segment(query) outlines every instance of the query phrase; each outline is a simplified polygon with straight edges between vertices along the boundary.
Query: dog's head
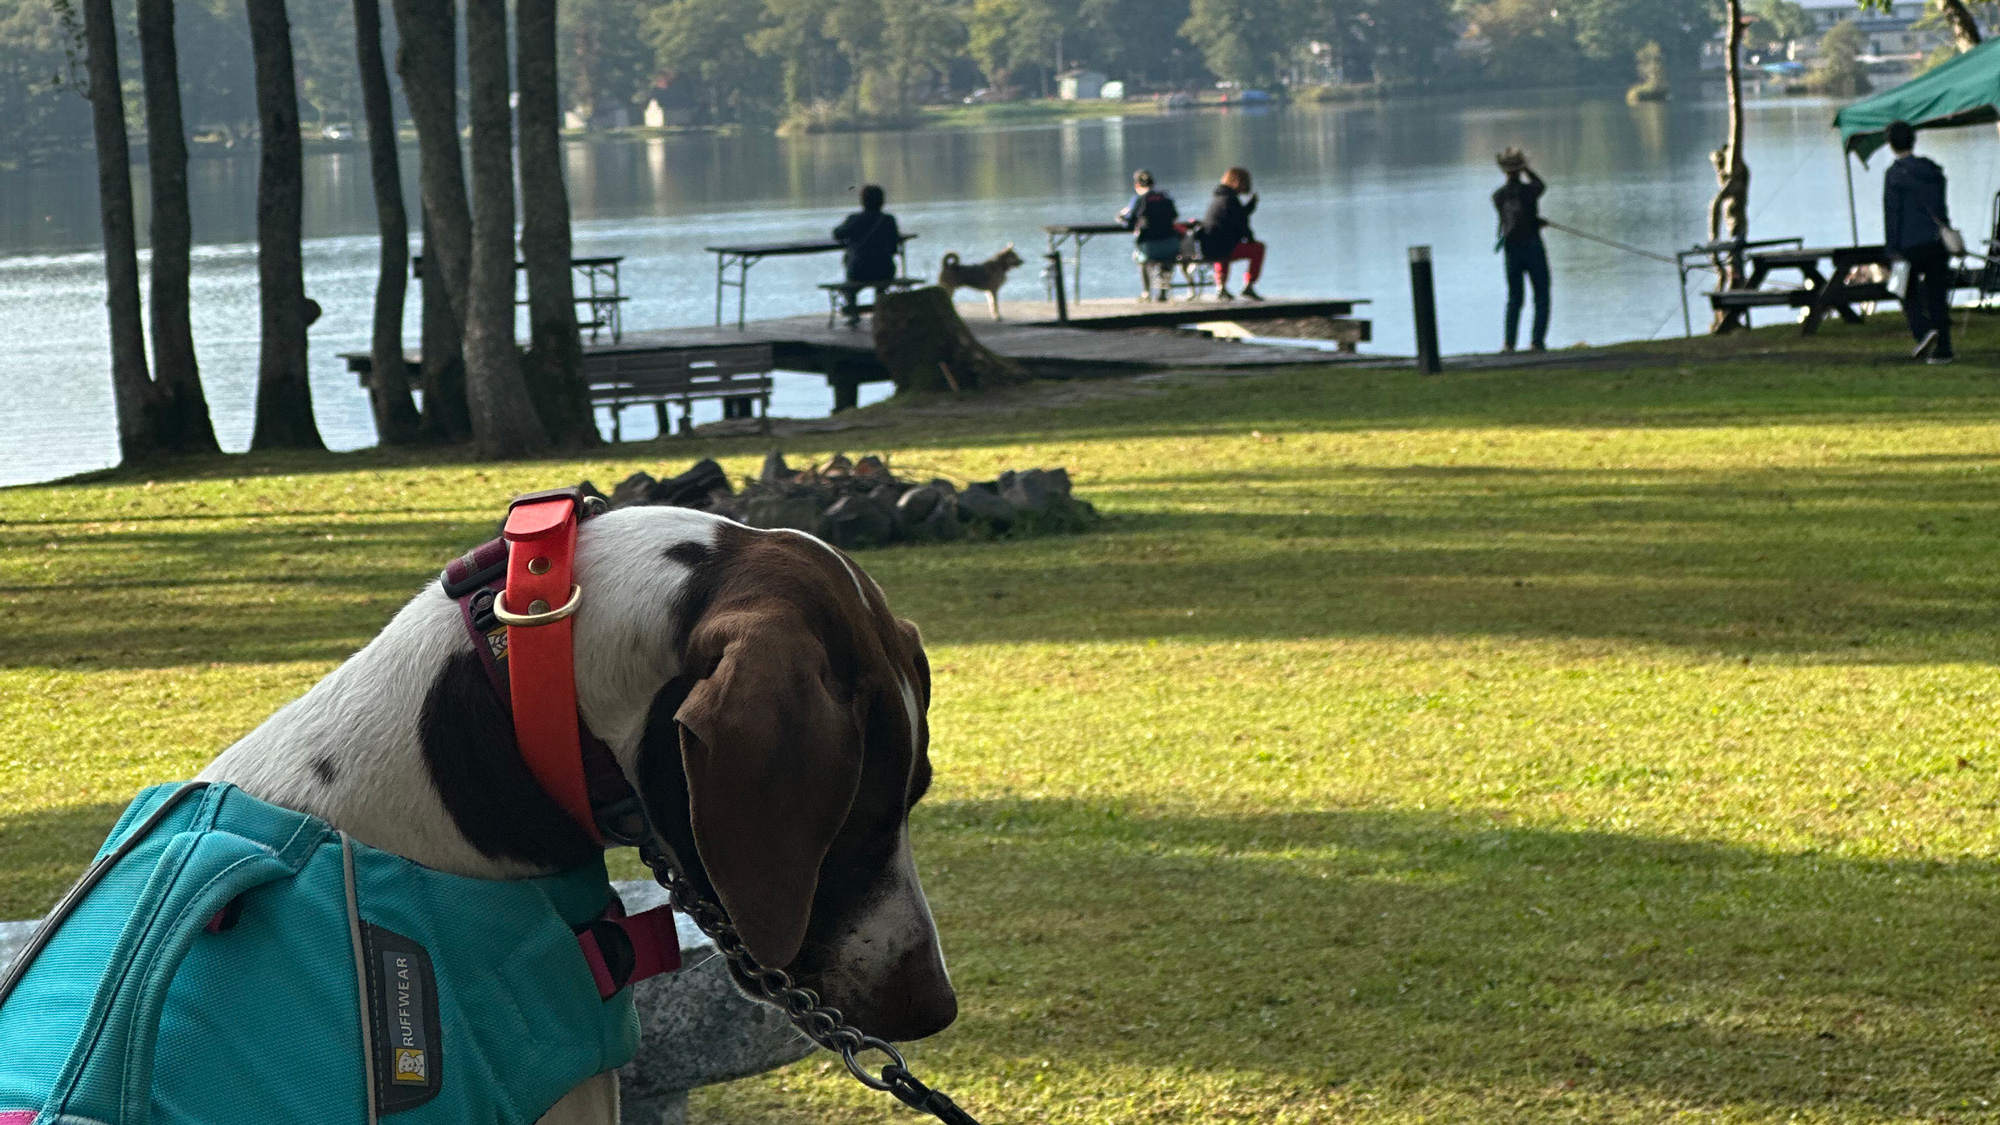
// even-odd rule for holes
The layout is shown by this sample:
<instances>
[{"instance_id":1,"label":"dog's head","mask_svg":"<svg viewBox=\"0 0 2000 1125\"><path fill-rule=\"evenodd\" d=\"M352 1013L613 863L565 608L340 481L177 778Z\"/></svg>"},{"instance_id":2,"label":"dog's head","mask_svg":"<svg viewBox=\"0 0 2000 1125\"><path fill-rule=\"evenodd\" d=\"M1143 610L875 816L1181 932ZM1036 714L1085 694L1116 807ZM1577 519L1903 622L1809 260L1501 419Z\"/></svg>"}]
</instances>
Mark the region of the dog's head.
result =
<instances>
[{"instance_id":1,"label":"dog's head","mask_svg":"<svg viewBox=\"0 0 2000 1125\"><path fill-rule=\"evenodd\" d=\"M1010 243L994 259L997 264L1006 270L1011 270L1022 265L1024 261L1015 250L1014 245Z\"/></svg>"},{"instance_id":2,"label":"dog's head","mask_svg":"<svg viewBox=\"0 0 2000 1125\"><path fill-rule=\"evenodd\" d=\"M785 969L870 1034L901 1041L936 1033L955 1019L956 1001L910 848L907 814L931 782L926 721L931 676L918 631L891 613L882 590L842 553L800 532L759 531L683 509L642 508L612 513L584 526L577 577L586 594L577 622L579 702L587 722L619 752L653 820L694 881L724 907L753 955L766 966Z\"/></svg>"}]
</instances>

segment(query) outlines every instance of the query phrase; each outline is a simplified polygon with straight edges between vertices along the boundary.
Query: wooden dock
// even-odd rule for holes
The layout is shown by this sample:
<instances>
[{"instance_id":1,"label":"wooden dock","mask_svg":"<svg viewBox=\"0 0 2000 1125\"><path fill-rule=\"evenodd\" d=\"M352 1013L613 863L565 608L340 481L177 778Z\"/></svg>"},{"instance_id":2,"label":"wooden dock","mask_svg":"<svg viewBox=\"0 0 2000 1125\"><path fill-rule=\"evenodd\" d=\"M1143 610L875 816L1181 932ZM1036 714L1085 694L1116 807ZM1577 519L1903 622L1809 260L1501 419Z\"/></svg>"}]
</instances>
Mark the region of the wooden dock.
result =
<instances>
[{"instance_id":1,"label":"wooden dock","mask_svg":"<svg viewBox=\"0 0 2000 1125\"><path fill-rule=\"evenodd\" d=\"M1173 370L1255 368L1351 361L1358 358L1318 348L1249 344L1196 332L1174 332L1179 326L1223 322L1249 326L1261 321L1319 318L1347 319L1363 300L1180 301L1094 300L1069 306L1067 322L1058 322L1054 305L1042 302L1003 301L1004 321L994 322L983 299L959 303L958 310L971 332L986 347L1025 366L1037 378L1060 379L1104 377ZM868 324L852 330L819 314L748 322L742 330L732 325L626 331L619 342L602 341L584 346L585 378L594 382L618 366L618 357L641 353L725 348L749 344L770 344L777 368L825 374L835 390L836 408L852 404L859 384L888 378L875 354ZM350 370L364 378L371 364L367 353L342 354ZM410 351L405 358L415 372L420 356Z\"/></svg>"}]
</instances>

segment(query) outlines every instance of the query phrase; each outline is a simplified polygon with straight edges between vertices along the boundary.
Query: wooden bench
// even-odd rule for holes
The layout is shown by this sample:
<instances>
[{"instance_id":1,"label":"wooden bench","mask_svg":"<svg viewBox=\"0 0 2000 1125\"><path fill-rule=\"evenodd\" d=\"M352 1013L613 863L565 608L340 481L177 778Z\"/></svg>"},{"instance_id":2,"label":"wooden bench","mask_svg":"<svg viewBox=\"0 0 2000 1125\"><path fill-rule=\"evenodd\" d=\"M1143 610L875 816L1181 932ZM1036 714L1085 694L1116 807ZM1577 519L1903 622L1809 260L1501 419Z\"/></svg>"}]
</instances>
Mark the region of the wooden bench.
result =
<instances>
[{"instance_id":1,"label":"wooden bench","mask_svg":"<svg viewBox=\"0 0 2000 1125\"><path fill-rule=\"evenodd\" d=\"M655 409L661 435L692 433L692 401L721 398L726 418L762 417L764 432L769 432L769 411L772 388L773 350L769 343L663 350L629 351L608 350L586 353L583 370L593 404L610 408L614 443L622 439L621 412L628 405L651 404ZM683 409L677 430L669 425L668 406L677 402Z\"/></svg>"},{"instance_id":2,"label":"wooden bench","mask_svg":"<svg viewBox=\"0 0 2000 1125\"><path fill-rule=\"evenodd\" d=\"M828 329L834 328L842 312L851 308L854 314L850 321L850 327L858 327L861 313L872 313L873 305L857 304L860 291L866 289L901 291L917 288L928 283L926 278L898 277L883 282L846 282L822 283L817 287L828 295L829 310Z\"/></svg>"}]
</instances>

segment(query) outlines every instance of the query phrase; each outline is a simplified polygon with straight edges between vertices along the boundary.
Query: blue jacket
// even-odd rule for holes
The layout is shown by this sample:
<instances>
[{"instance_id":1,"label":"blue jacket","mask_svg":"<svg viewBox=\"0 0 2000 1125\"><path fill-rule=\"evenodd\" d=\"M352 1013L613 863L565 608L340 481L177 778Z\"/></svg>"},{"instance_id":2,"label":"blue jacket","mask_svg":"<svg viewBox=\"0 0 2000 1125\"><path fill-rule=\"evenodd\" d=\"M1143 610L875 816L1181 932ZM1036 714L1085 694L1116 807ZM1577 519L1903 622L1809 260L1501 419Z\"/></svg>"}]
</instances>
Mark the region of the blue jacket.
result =
<instances>
[{"instance_id":1,"label":"blue jacket","mask_svg":"<svg viewBox=\"0 0 2000 1125\"><path fill-rule=\"evenodd\" d=\"M1946 177L1941 167L1929 159L1912 154L1896 159L1885 172L1883 194L1885 246L1890 252L1900 254L1909 250L1942 242L1939 227L1950 225L1946 196Z\"/></svg>"},{"instance_id":2,"label":"blue jacket","mask_svg":"<svg viewBox=\"0 0 2000 1125\"><path fill-rule=\"evenodd\" d=\"M99 856L134 835L138 843L84 896L0 1007L0 1120L25 1109L42 1125L279 1125L310 1122L362 1125L393 1114L398 1125L531 1123L583 1079L624 1064L637 1049L638 1029L629 988L604 1001L571 929L603 911L612 894L601 862L540 880L488 881L445 874L355 842L317 819L261 802L228 785L212 785L182 800L141 838L135 830L176 791L174 786L148 789L129 807Z\"/></svg>"}]
</instances>

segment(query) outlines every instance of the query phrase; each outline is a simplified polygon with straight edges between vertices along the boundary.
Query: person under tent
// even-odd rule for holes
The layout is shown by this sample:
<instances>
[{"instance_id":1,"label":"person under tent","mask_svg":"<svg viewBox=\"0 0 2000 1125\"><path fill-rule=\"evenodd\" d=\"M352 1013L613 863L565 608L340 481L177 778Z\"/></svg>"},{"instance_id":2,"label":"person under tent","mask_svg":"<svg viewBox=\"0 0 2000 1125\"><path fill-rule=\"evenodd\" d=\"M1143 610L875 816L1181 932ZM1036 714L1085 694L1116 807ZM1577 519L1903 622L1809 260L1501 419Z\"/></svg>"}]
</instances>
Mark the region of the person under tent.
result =
<instances>
[{"instance_id":1,"label":"person under tent","mask_svg":"<svg viewBox=\"0 0 2000 1125\"><path fill-rule=\"evenodd\" d=\"M1901 303L1912 336L1917 342L1912 357L1933 364L1951 363L1954 357L1950 319L1950 293L1954 278L1953 255L1946 242L1959 236L1950 228L1945 173L1935 161L1914 155L1915 130L1907 121L1896 120L1887 127L1886 140L1895 158L1883 180L1884 245L1893 260L1907 264L1908 278Z\"/></svg>"}]
</instances>

